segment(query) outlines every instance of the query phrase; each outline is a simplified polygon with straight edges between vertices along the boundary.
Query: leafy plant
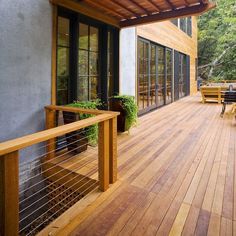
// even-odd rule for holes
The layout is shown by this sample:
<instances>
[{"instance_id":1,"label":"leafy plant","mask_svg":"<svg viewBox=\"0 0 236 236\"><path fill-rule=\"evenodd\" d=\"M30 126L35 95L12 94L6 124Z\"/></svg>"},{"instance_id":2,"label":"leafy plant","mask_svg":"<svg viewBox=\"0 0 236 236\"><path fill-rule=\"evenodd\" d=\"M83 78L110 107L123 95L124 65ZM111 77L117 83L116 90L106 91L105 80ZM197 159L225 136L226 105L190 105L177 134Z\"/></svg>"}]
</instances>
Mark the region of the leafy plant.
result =
<instances>
[{"instance_id":1,"label":"leafy plant","mask_svg":"<svg viewBox=\"0 0 236 236\"><path fill-rule=\"evenodd\" d=\"M92 125L83 129L85 132L85 134L88 139L90 145L94 146L97 144L98 140L98 125L96 124L94 125ZM87 109L97 109L97 107L101 105L101 103L99 99L92 101L75 101L72 103L67 105L67 106L80 108ZM83 119L87 119L87 118L95 116L92 114L85 114L81 113L79 116L81 120Z\"/></svg>"},{"instance_id":2,"label":"leafy plant","mask_svg":"<svg viewBox=\"0 0 236 236\"><path fill-rule=\"evenodd\" d=\"M120 100L125 111L126 115L125 129L128 130L134 125L137 123L137 118L138 108L135 102L135 98L133 96L125 95L117 95L112 98Z\"/></svg>"}]
</instances>

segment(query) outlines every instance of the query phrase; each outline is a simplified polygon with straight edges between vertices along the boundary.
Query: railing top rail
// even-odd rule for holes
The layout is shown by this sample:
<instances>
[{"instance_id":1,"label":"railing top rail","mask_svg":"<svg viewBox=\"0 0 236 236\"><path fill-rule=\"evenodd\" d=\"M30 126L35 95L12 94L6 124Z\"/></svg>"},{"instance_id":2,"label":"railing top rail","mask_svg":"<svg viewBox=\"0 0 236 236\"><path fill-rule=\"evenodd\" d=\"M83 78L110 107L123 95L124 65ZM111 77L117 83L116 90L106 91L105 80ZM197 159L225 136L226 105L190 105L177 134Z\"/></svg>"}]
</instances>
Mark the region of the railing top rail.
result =
<instances>
[{"instance_id":1,"label":"railing top rail","mask_svg":"<svg viewBox=\"0 0 236 236\"><path fill-rule=\"evenodd\" d=\"M114 116L112 117L118 116L119 114L119 112L109 111L104 110L88 109L79 108L75 107L65 106L50 105L48 105L50 106L46 106L45 109L52 110L62 111L75 112L87 114L99 115L100 114L109 114Z\"/></svg>"},{"instance_id":2,"label":"railing top rail","mask_svg":"<svg viewBox=\"0 0 236 236\"><path fill-rule=\"evenodd\" d=\"M118 115L119 113L107 113L103 114L99 114L96 116L89 118L81 120L65 125L59 127L53 128L35 133L11 140L4 142L0 143L0 156L19 150L38 143L43 142L56 137L87 127L94 124L99 123L106 120L111 119Z\"/></svg>"}]
</instances>

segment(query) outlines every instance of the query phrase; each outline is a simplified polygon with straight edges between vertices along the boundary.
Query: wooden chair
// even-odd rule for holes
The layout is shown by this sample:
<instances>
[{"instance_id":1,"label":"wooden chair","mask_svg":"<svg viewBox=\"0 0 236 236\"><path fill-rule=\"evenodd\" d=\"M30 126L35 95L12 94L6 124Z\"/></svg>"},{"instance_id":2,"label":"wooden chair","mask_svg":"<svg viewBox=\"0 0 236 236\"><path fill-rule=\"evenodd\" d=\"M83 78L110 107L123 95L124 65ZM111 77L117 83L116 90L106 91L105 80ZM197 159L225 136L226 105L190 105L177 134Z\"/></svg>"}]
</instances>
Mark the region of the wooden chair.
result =
<instances>
[{"instance_id":1,"label":"wooden chair","mask_svg":"<svg viewBox=\"0 0 236 236\"><path fill-rule=\"evenodd\" d=\"M219 105L222 101L221 91L221 87L219 86L201 86L200 89L202 97L202 103L205 103L207 101L214 101L219 103Z\"/></svg>"}]
</instances>

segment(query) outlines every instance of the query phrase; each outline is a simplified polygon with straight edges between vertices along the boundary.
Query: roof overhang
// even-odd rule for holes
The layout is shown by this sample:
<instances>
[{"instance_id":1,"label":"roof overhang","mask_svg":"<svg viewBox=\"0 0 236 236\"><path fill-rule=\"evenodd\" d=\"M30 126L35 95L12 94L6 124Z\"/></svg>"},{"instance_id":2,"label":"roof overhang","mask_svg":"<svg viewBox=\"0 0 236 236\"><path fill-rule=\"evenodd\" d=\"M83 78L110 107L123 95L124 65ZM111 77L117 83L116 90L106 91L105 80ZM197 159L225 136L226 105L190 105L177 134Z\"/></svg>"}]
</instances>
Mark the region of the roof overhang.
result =
<instances>
[{"instance_id":1,"label":"roof overhang","mask_svg":"<svg viewBox=\"0 0 236 236\"><path fill-rule=\"evenodd\" d=\"M54 4L79 12L85 15L89 16L120 28L162 21L176 18L189 16L194 15L199 15L215 7L215 4L207 0L49 0Z\"/></svg>"}]
</instances>

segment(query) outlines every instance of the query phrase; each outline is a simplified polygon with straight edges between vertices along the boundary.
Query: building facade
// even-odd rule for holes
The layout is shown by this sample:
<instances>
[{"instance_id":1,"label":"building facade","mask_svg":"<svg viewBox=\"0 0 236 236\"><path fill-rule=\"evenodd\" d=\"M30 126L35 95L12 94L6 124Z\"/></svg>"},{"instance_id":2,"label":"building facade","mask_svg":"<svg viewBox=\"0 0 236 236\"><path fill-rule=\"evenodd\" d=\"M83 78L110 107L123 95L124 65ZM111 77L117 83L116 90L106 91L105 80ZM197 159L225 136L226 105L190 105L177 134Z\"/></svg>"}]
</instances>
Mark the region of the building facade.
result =
<instances>
[{"instance_id":1,"label":"building facade","mask_svg":"<svg viewBox=\"0 0 236 236\"><path fill-rule=\"evenodd\" d=\"M191 24L192 28L190 36L177 27L174 23L168 21L135 27L120 29L113 24L106 23L64 7L55 7L48 1L39 0L1 1L0 28L1 33L0 42L0 78L1 82L0 91L1 96L0 105L2 111L0 117L0 142L44 129L44 106L51 104L63 105L78 100L90 100L98 97L106 103L112 95L119 93L135 96L141 114L174 101L196 91L195 77L197 50L197 27L196 18L192 17Z\"/></svg>"},{"instance_id":2,"label":"building facade","mask_svg":"<svg viewBox=\"0 0 236 236\"><path fill-rule=\"evenodd\" d=\"M130 28L121 30L120 43L120 93L127 94L135 96L139 107L139 113L142 114L154 109L170 103L190 94L194 94L197 90L196 85L197 42L197 22L196 17L188 17L179 19Z\"/></svg>"}]
</instances>

